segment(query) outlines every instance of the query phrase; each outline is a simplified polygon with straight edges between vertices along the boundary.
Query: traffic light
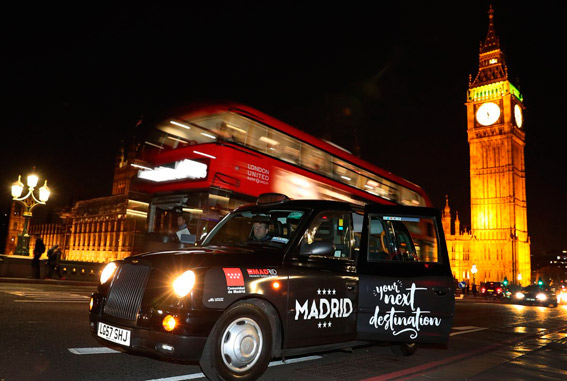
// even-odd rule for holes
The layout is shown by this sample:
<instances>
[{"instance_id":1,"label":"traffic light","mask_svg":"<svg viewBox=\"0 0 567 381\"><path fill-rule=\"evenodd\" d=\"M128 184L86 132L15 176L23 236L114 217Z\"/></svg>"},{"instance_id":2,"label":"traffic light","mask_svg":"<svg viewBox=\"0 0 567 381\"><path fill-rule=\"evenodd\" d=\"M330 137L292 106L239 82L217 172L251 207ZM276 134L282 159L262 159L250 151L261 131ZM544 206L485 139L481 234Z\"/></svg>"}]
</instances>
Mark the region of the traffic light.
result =
<instances>
[{"instance_id":1,"label":"traffic light","mask_svg":"<svg viewBox=\"0 0 567 381\"><path fill-rule=\"evenodd\" d=\"M544 283L542 279L540 278L542 277L540 277L537 283L540 288L543 288Z\"/></svg>"},{"instance_id":2,"label":"traffic light","mask_svg":"<svg viewBox=\"0 0 567 381\"><path fill-rule=\"evenodd\" d=\"M505 277L502 283L504 287L507 287L509 283L508 279L506 278L508 277Z\"/></svg>"}]
</instances>

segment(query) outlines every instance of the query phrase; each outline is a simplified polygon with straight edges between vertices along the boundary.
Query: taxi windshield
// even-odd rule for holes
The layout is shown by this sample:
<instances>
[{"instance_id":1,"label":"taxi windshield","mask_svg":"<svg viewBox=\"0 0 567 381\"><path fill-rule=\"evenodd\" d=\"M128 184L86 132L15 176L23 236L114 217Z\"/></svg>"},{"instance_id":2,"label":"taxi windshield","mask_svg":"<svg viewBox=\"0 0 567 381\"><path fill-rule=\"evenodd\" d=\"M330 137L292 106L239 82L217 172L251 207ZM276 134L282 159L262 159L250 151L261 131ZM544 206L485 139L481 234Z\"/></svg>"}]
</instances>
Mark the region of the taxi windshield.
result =
<instances>
[{"instance_id":1,"label":"taxi windshield","mask_svg":"<svg viewBox=\"0 0 567 381\"><path fill-rule=\"evenodd\" d=\"M284 210L283 209L265 209L249 210L230 214L217 225L203 241L203 246L212 245L218 246L223 245L233 245L244 246L264 244L284 246L293 240L298 226L301 220L304 215L304 211L294 210Z\"/></svg>"}]
</instances>

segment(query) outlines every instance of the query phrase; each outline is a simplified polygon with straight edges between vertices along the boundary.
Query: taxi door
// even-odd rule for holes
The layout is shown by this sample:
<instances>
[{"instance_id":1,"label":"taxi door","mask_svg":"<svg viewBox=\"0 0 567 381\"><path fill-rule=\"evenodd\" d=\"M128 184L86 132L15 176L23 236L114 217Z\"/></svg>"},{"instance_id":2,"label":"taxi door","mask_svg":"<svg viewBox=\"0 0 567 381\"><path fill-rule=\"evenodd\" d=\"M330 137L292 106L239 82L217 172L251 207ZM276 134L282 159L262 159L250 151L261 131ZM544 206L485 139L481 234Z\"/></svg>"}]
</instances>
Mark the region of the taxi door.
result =
<instances>
[{"instance_id":1,"label":"taxi door","mask_svg":"<svg viewBox=\"0 0 567 381\"><path fill-rule=\"evenodd\" d=\"M375 205L368 205L365 209L364 225L357 268L359 279L359 292L357 324L357 337L361 340L369 340L410 343L446 343L452 326L454 311L454 285L439 213L436 209L429 208Z\"/></svg>"},{"instance_id":2,"label":"taxi door","mask_svg":"<svg viewBox=\"0 0 567 381\"><path fill-rule=\"evenodd\" d=\"M358 289L353 256L353 245L352 214L350 210L325 210L315 215L300 242L296 253L286 260L286 268L289 278L288 304L284 342L284 348L293 348L332 344L356 339L356 316Z\"/></svg>"}]
</instances>

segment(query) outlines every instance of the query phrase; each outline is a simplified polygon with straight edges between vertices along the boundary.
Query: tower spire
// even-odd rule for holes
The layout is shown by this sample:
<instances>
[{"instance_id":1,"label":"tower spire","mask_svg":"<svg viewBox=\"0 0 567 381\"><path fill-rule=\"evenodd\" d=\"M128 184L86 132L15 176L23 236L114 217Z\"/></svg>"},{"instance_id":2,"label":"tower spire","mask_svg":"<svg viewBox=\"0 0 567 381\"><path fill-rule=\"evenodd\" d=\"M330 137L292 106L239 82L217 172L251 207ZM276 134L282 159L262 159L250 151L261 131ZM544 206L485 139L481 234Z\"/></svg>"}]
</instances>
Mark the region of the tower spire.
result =
<instances>
[{"instance_id":1,"label":"tower spire","mask_svg":"<svg viewBox=\"0 0 567 381\"><path fill-rule=\"evenodd\" d=\"M494 11L491 4L488 14L489 14L489 23L487 35L485 42L481 45L480 52L482 54L491 51L500 49L500 44L499 39L496 35L494 25Z\"/></svg>"},{"instance_id":2,"label":"tower spire","mask_svg":"<svg viewBox=\"0 0 567 381\"><path fill-rule=\"evenodd\" d=\"M442 213L442 221L443 229L446 235L451 235L451 212L448 199L448 195L446 195L446 204L444 209Z\"/></svg>"},{"instance_id":3,"label":"tower spire","mask_svg":"<svg viewBox=\"0 0 567 381\"><path fill-rule=\"evenodd\" d=\"M479 71L472 83L469 82L469 88L475 87L497 82L503 81L508 79L508 70L505 61L504 53L501 51L499 37L496 35L494 23L494 11L491 4L488 12L489 18L488 30L485 42L481 42L479 52Z\"/></svg>"}]
</instances>

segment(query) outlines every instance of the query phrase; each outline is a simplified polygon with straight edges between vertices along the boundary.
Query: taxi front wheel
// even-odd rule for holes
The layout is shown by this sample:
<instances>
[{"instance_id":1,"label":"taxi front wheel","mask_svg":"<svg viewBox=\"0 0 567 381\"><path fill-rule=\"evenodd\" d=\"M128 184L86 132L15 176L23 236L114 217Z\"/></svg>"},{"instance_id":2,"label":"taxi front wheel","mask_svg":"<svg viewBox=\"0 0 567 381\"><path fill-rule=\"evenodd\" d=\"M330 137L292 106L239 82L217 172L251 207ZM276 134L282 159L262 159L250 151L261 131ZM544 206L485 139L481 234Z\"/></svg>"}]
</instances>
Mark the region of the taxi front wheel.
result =
<instances>
[{"instance_id":1,"label":"taxi front wheel","mask_svg":"<svg viewBox=\"0 0 567 381\"><path fill-rule=\"evenodd\" d=\"M396 343L398 344L394 344L390 345L390 348L393 353L398 356L409 356L414 354L417 350L417 344L415 343Z\"/></svg>"},{"instance_id":2,"label":"taxi front wheel","mask_svg":"<svg viewBox=\"0 0 567 381\"><path fill-rule=\"evenodd\" d=\"M271 357L272 339L270 328L270 323L264 312L258 305L247 302L240 302L229 308L218 320L205 346L200 362L201 369L207 378L214 380L255 380L261 376L267 367Z\"/></svg>"}]
</instances>

